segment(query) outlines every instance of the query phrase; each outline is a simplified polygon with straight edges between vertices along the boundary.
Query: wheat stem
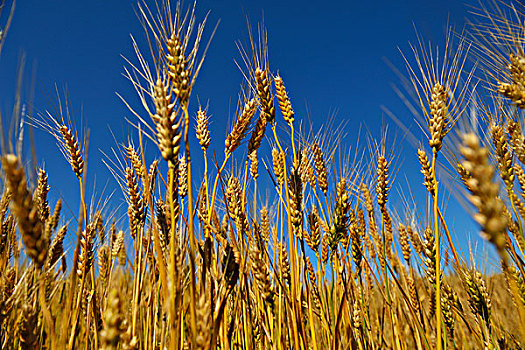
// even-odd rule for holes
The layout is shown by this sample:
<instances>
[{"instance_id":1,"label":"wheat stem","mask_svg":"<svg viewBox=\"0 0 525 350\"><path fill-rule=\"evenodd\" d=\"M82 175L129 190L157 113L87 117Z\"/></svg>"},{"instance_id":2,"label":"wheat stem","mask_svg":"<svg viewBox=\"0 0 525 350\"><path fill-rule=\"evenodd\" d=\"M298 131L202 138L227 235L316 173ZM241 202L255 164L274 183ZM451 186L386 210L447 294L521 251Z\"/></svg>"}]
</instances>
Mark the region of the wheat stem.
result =
<instances>
[{"instance_id":1,"label":"wheat stem","mask_svg":"<svg viewBox=\"0 0 525 350\"><path fill-rule=\"evenodd\" d=\"M197 332L196 321L196 301L195 270L195 258L194 253L196 250L194 228L194 217L193 196L192 167L190 151L189 136L189 120L188 105L186 102L183 106L185 121L184 140L186 151L188 178L188 232L190 243L190 248L189 252L190 260L190 271L191 275L190 288L191 299L190 310L191 317L190 318L190 322L192 333L192 342L194 345Z\"/></svg>"},{"instance_id":2,"label":"wheat stem","mask_svg":"<svg viewBox=\"0 0 525 350\"><path fill-rule=\"evenodd\" d=\"M434 188L433 204L434 212L434 230L436 251L435 255L436 277L435 285L436 291L436 320L437 334L436 338L437 344L437 350L441 350L443 345L442 341L441 308L441 278L440 255L440 243L439 224L438 191L438 183L436 175L436 166L438 149L434 147L433 149L432 168L432 172Z\"/></svg>"}]
</instances>

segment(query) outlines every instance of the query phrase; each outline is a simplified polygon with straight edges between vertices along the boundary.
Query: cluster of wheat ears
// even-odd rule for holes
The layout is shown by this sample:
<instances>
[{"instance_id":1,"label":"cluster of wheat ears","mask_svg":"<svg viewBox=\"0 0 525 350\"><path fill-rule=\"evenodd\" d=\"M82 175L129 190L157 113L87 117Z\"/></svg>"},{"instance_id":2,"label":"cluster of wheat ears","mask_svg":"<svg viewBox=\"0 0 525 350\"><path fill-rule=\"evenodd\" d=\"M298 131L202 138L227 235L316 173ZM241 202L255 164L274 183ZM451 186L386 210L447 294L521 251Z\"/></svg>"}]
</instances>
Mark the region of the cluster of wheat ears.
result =
<instances>
[{"instance_id":1,"label":"cluster of wheat ears","mask_svg":"<svg viewBox=\"0 0 525 350\"><path fill-rule=\"evenodd\" d=\"M31 118L28 123L46 128L57 140L79 183L79 216L64 219L61 199L53 205L48 202L48 173L40 168L35 185L31 185L19 145L6 147L1 158L2 178L0 209L0 349L370 349L523 348L525 344L525 138L522 127L525 104L525 18L520 8L497 2L482 6L468 32L448 34L444 51L429 49L419 41L405 57L423 137L416 153L422 170L417 175L428 193L403 209L388 202L393 183L393 153L384 141L372 143L369 159L337 162L338 141L334 132L323 135L297 131L294 110L282 77L269 70L266 33L262 27L246 48L240 47L246 80L222 152L210 152L209 111L191 107L192 90L208 46L202 44L206 18L200 25L195 18L195 6L185 9L166 0L151 8L140 2L138 11L149 41L147 56L133 40L136 57L128 60L126 74L139 97L139 107L125 102L137 120L135 142L122 143L111 168L125 195L129 221L115 222L111 213L87 204L89 195L85 167L87 144L73 126L68 105ZM454 244L461 233L451 233L445 219L447 184L460 189L483 237L495 248L497 271L487 274L472 252L465 257ZM199 141L204 173L195 175L190 143ZM157 145L161 156L143 153L145 142ZM67 237L77 244L70 251L63 246ZM468 118L474 104L477 119Z\"/></svg>"}]
</instances>

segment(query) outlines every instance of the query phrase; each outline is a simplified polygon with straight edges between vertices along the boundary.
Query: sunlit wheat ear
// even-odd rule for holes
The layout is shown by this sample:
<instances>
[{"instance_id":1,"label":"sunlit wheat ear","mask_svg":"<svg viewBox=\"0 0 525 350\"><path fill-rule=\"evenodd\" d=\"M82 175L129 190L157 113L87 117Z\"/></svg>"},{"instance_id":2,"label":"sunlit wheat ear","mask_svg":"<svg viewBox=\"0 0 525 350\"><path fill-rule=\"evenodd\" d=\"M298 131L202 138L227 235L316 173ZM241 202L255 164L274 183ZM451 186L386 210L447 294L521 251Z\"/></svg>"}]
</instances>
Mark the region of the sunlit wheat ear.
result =
<instances>
[{"instance_id":1,"label":"sunlit wheat ear","mask_svg":"<svg viewBox=\"0 0 525 350\"><path fill-rule=\"evenodd\" d=\"M430 105L430 117L428 124L430 136L429 143L430 146L438 151L441 149L443 139L449 130L448 109L448 91L439 83L435 83L430 96L429 107Z\"/></svg>"},{"instance_id":2,"label":"sunlit wheat ear","mask_svg":"<svg viewBox=\"0 0 525 350\"><path fill-rule=\"evenodd\" d=\"M64 254L63 242L65 238L67 231L67 226L63 226L57 233L52 242L50 246L46 263L47 268L52 267L56 264L58 260L63 258ZM65 271L65 258L62 262L63 263L64 273Z\"/></svg>"},{"instance_id":3,"label":"sunlit wheat ear","mask_svg":"<svg viewBox=\"0 0 525 350\"><path fill-rule=\"evenodd\" d=\"M281 274L282 274L282 278L290 285L291 272L290 268L290 264L287 251L286 246L280 243L278 243L278 250L279 266Z\"/></svg>"},{"instance_id":4,"label":"sunlit wheat ear","mask_svg":"<svg viewBox=\"0 0 525 350\"><path fill-rule=\"evenodd\" d=\"M259 164L257 155L257 151L256 150L254 151L248 155L248 157L250 161L250 174L254 180L258 178L258 164Z\"/></svg>"},{"instance_id":5,"label":"sunlit wheat ear","mask_svg":"<svg viewBox=\"0 0 525 350\"><path fill-rule=\"evenodd\" d=\"M228 183L226 191L226 195L229 214L231 218L234 222L239 230L238 234L243 234L246 230L248 225L247 221L242 205L242 188L238 179L232 175L228 180Z\"/></svg>"},{"instance_id":6,"label":"sunlit wheat ear","mask_svg":"<svg viewBox=\"0 0 525 350\"><path fill-rule=\"evenodd\" d=\"M79 180L82 176L84 163L82 153L77 140L75 136L71 131L69 127L65 125L61 125L59 128L60 133L62 136L62 141L65 148L68 152L67 157L72 169Z\"/></svg>"},{"instance_id":7,"label":"sunlit wheat ear","mask_svg":"<svg viewBox=\"0 0 525 350\"><path fill-rule=\"evenodd\" d=\"M377 184L376 188L377 202L382 212L385 212L386 208L386 203L387 203L390 186L388 176L388 164L385 156L381 155L378 159L377 172Z\"/></svg>"},{"instance_id":8,"label":"sunlit wheat ear","mask_svg":"<svg viewBox=\"0 0 525 350\"><path fill-rule=\"evenodd\" d=\"M113 247L117 238L116 221L114 218L110 226L109 233L109 241L108 243L110 248L110 252Z\"/></svg>"},{"instance_id":9,"label":"sunlit wheat ear","mask_svg":"<svg viewBox=\"0 0 525 350\"><path fill-rule=\"evenodd\" d=\"M17 235L17 229L16 231L15 226L14 222L12 227L13 227L8 234L9 238L8 239L10 242L10 246L12 253L13 258L17 261L20 257L20 247ZM10 217L14 220L13 216Z\"/></svg>"},{"instance_id":10,"label":"sunlit wheat ear","mask_svg":"<svg viewBox=\"0 0 525 350\"><path fill-rule=\"evenodd\" d=\"M459 175L459 177L464 186L468 189L469 189L469 185L467 179L468 181L471 177L471 175L460 162L456 164L456 169Z\"/></svg>"},{"instance_id":11,"label":"sunlit wheat ear","mask_svg":"<svg viewBox=\"0 0 525 350\"><path fill-rule=\"evenodd\" d=\"M368 187L364 182L361 186L361 192L364 199L365 208L366 208L369 219L370 236L371 236L374 242L378 247L382 246L381 242L381 238L379 235L378 229L375 218L373 201ZM379 259L384 259L383 255L379 253Z\"/></svg>"},{"instance_id":12,"label":"sunlit wheat ear","mask_svg":"<svg viewBox=\"0 0 525 350\"><path fill-rule=\"evenodd\" d=\"M261 252L254 247L250 250L250 256L252 264L252 271L254 275L254 278L260 293L265 300L269 305L273 305L274 299L274 293L273 288L270 277L270 273Z\"/></svg>"},{"instance_id":13,"label":"sunlit wheat ear","mask_svg":"<svg viewBox=\"0 0 525 350\"><path fill-rule=\"evenodd\" d=\"M44 226L38 214L38 208L34 205L32 196L28 188L25 172L18 158L12 154L2 157L2 164L3 170L6 176L7 186L12 195L11 200L11 207L18 223L18 227L27 251L28 255L38 267L42 267L45 261L47 255L49 243L44 234Z\"/></svg>"},{"instance_id":14,"label":"sunlit wheat ear","mask_svg":"<svg viewBox=\"0 0 525 350\"><path fill-rule=\"evenodd\" d=\"M135 172L140 178L144 179L146 174L146 169L144 169L141 159L137 152L131 143L129 143L128 146L124 147L125 152L128 160L132 166L135 171Z\"/></svg>"},{"instance_id":15,"label":"sunlit wheat ear","mask_svg":"<svg viewBox=\"0 0 525 350\"><path fill-rule=\"evenodd\" d=\"M353 309L352 322L354 328L356 329L360 329L362 324L361 322L362 318L361 313L362 315L362 312L359 306L359 302L356 300L353 305Z\"/></svg>"},{"instance_id":16,"label":"sunlit wheat ear","mask_svg":"<svg viewBox=\"0 0 525 350\"><path fill-rule=\"evenodd\" d=\"M362 208L358 208L358 217L359 233L361 237L361 238L364 242L365 237L368 237L367 226L364 212ZM367 248L366 243L365 241L365 244L363 248L363 253L365 252L365 248Z\"/></svg>"},{"instance_id":17,"label":"sunlit wheat ear","mask_svg":"<svg viewBox=\"0 0 525 350\"><path fill-rule=\"evenodd\" d=\"M350 219L349 232L349 237L351 245L352 259L358 275L360 275L362 266L361 264L363 260L363 249L362 238L359 231L358 223L355 217L355 214L353 214Z\"/></svg>"},{"instance_id":18,"label":"sunlit wheat ear","mask_svg":"<svg viewBox=\"0 0 525 350\"><path fill-rule=\"evenodd\" d=\"M55 207L53 213L46 223L46 231L50 231L48 232L51 233L55 231L58 226L61 211L62 207L62 200L58 199L55 205Z\"/></svg>"},{"instance_id":19,"label":"sunlit wheat ear","mask_svg":"<svg viewBox=\"0 0 525 350\"><path fill-rule=\"evenodd\" d=\"M492 139L496 152L496 158L501 177L506 185L507 190L512 191L514 182L514 177L513 160L511 152L510 152L503 127L499 125L492 125L491 129Z\"/></svg>"},{"instance_id":20,"label":"sunlit wheat ear","mask_svg":"<svg viewBox=\"0 0 525 350\"><path fill-rule=\"evenodd\" d=\"M442 287L442 294L441 301L442 305L443 321L447 329L449 335L452 339L454 336L454 328L455 324L454 309L458 303L458 297L457 295L449 284L444 283Z\"/></svg>"},{"instance_id":21,"label":"sunlit wheat ear","mask_svg":"<svg viewBox=\"0 0 525 350\"><path fill-rule=\"evenodd\" d=\"M518 108L523 109L525 108L525 58L522 54L518 55L511 53L509 57L509 63L507 67L509 77L513 81L509 83L498 81L497 91L515 104Z\"/></svg>"},{"instance_id":22,"label":"sunlit wheat ear","mask_svg":"<svg viewBox=\"0 0 525 350\"><path fill-rule=\"evenodd\" d=\"M197 115L196 135L199 142L203 151L207 150L211 142L209 127L209 118L206 114L206 111L199 108Z\"/></svg>"},{"instance_id":23,"label":"sunlit wheat ear","mask_svg":"<svg viewBox=\"0 0 525 350\"><path fill-rule=\"evenodd\" d=\"M466 171L470 174L470 178L466 180L467 187L471 194L469 199L479 212L473 217L481 226L481 235L495 245L500 255L505 256L506 234L507 221L504 213L505 207L502 201L498 196L498 185L493 180L495 169L489 162L489 149L480 146L478 138L475 134L463 134L463 144L460 149L464 159L462 164Z\"/></svg>"},{"instance_id":24,"label":"sunlit wheat ear","mask_svg":"<svg viewBox=\"0 0 525 350\"><path fill-rule=\"evenodd\" d=\"M208 208L204 194L204 186L202 186L199 192L199 198L198 204L197 215L201 223L201 225L204 225L203 229L207 234L209 233L209 229L205 226L209 221L208 210Z\"/></svg>"},{"instance_id":25,"label":"sunlit wheat ear","mask_svg":"<svg viewBox=\"0 0 525 350\"><path fill-rule=\"evenodd\" d=\"M275 109L271 84L270 77L267 72L258 67L255 70L256 87L257 93L259 100L260 106L266 120L273 126L275 123Z\"/></svg>"},{"instance_id":26,"label":"sunlit wheat ear","mask_svg":"<svg viewBox=\"0 0 525 350\"><path fill-rule=\"evenodd\" d=\"M334 212L330 229L330 250L334 253L336 252L338 244L346 237L347 224L349 219L350 204L350 200L349 195L347 191L347 183L345 178L342 178L337 185L336 192L335 205Z\"/></svg>"},{"instance_id":27,"label":"sunlit wheat ear","mask_svg":"<svg viewBox=\"0 0 525 350\"><path fill-rule=\"evenodd\" d=\"M94 257L93 246L93 242L96 232L92 224L90 224L86 226L86 228L81 235L81 248L78 261L78 265L77 274L80 280L85 277L88 272L91 268L93 264Z\"/></svg>"},{"instance_id":28,"label":"sunlit wheat ear","mask_svg":"<svg viewBox=\"0 0 525 350\"><path fill-rule=\"evenodd\" d=\"M109 246L105 245L104 245L99 249L98 254L98 255L99 276L101 280L103 288L105 288L107 284L107 280L109 273L111 260L111 256L109 248Z\"/></svg>"},{"instance_id":29,"label":"sunlit wheat ear","mask_svg":"<svg viewBox=\"0 0 525 350\"><path fill-rule=\"evenodd\" d=\"M118 252L118 262L120 266L125 267L127 263L128 256L127 255L127 250L125 244L121 244L123 245L120 245L120 248Z\"/></svg>"},{"instance_id":30,"label":"sunlit wheat ear","mask_svg":"<svg viewBox=\"0 0 525 350\"><path fill-rule=\"evenodd\" d=\"M406 226L402 224L400 224L398 228L399 235L401 248L402 248L402 254L404 259L408 266L410 263L411 249L410 244L409 237Z\"/></svg>"},{"instance_id":31,"label":"sunlit wheat ear","mask_svg":"<svg viewBox=\"0 0 525 350\"><path fill-rule=\"evenodd\" d=\"M519 123L514 121L508 121L507 131L511 141L512 149L514 153L521 163L525 165L525 138L522 132L521 127Z\"/></svg>"},{"instance_id":32,"label":"sunlit wheat ear","mask_svg":"<svg viewBox=\"0 0 525 350\"><path fill-rule=\"evenodd\" d=\"M412 277L408 277L407 282L408 286L409 298L412 305L417 312L421 311L420 310L420 304L416 285L414 280Z\"/></svg>"},{"instance_id":33,"label":"sunlit wheat ear","mask_svg":"<svg viewBox=\"0 0 525 350\"><path fill-rule=\"evenodd\" d=\"M289 204L290 220L294 230L295 237L299 239L303 239L303 219L302 200L303 186L299 172L299 169L295 167L292 167L290 176L288 184Z\"/></svg>"},{"instance_id":34,"label":"sunlit wheat ear","mask_svg":"<svg viewBox=\"0 0 525 350\"><path fill-rule=\"evenodd\" d=\"M397 255L394 255L392 247L393 245L393 224L392 219L388 211L386 209L382 214L383 219L384 223L384 237L386 252L386 256L390 261L393 267L396 268L398 260Z\"/></svg>"},{"instance_id":35,"label":"sunlit wheat ear","mask_svg":"<svg viewBox=\"0 0 525 350\"><path fill-rule=\"evenodd\" d=\"M112 259L113 259L118 256L124 244L124 231L119 231L116 235L116 236L111 247L111 249Z\"/></svg>"},{"instance_id":36,"label":"sunlit wheat ear","mask_svg":"<svg viewBox=\"0 0 525 350\"><path fill-rule=\"evenodd\" d=\"M373 201L368 187L364 182L361 186L361 192L364 200L364 204L368 214L371 217L373 217L374 210Z\"/></svg>"},{"instance_id":37,"label":"sunlit wheat ear","mask_svg":"<svg viewBox=\"0 0 525 350\"><path fill-rule=\"evenodd\" d=\"M309 160L307 162L306 176L307 180L311 187L311 188L315 189L316 188L317 180L315 174L314 168Z\"/></svg>"},{"instance_id":38,"label":"sunlit wheat ear","mask_svg":"<svg viewBox=\"0 0 525 350\"><path fill-rule=\"evenodd\" d=\"M254 115L257 110L257 100L254 98L245 103L242 110L235 123L225 142L225 153L232 153L241 143L245 136L250 123Z\"/></svg>"},{"instance_id":39,"label":"sunlit wheat ear","mask_svg":"<svg viewBox=\"0 0 525 350\"><path fill-rule=\"evenodd\" d=\"M181 128L182 118L177 118L177 113L175 110L175 104L172 100L171 93L168 92L168 87L160 77L153 88L153 98L155 106L155 114L151 116L156 125L158 145L163 158L167 161L171 161L175 164L180 148L180 143L182 135Z\"/></svg>"},{"instance_id":40,"label":"sunlit wheat ear","mask_svg":"<svg viewBox=\"0 0 525 350\"><path fill-rule=\"evenodd\" d=\"M166 58L168 63L169 76L173 86L173 92L183 105L186 105L189 97L190 89L190 78L188 68L188 62L184 52L183 42L179 38L177 33L174 30L170 37L166 42L167 52Z\"/></svg>"},{"instance_id":41,"label":"sunlit wheat ear","mask_svg":"<svg viewBox=\"0 0 525 350\"><path fill-rule=\"evenodd\" d=\"M168 220L168 216L166 208L164 203L160 198L156 204L156 222L158 226L159 230L159 237L162 248L164 251L168 247L170 235L169 234L169 229L172 222Z\"/></svg>"},{"instance_id":42,"label":"sunlit wheat ear","mask_svg":"<svg viewBox=\"0 0 525 350\"><path fill-rule=\"evenodd\" d=\"M371 235L365 234L363 238L365 243L366 248L368 252L369 257L371 260L375 260L376 256L376 250L374 244L372 240Z\"/></svg>"},{"instance_id":43,"label":"sunlit wheat ear","mask_svg":"<svg viewBox=\"0 0 525 350\"><path fill-rule=\"evenodd\" d=\"M463 77L463 71L470 47L462 38L455 44L452 39L454 35L452 29L448 29L445 41L444 48L432 47L427 48L419 36L417 46L411 44L415 64L411 64L408 59L404 56L407 67L424 119L417 122L427 124L429 145L433 148L434 153L440 151L445 137L465 109L465 103L468 98L468 91L473 74L472 70Z\"/></svg>"},{"instance_id":44,"label":"sunlit wheat ear","mask_svg":"<svg viewBox=\"0 0 525 350\"><path fill-rule=\"evenodd\" d=\"M328 189L328 179L326 165L324 159L323 153L321 148L315 141L312 146L312 150L314 157L314 162L317 175L317 181L322 191L326 196Z\"/></svg>"},{"instance_id":45,"label":"sunlit wheat ear","mask_svg":"<svg viewBox=\"0 0 525 350\"><path fill-rule=\"evenodd\" d=\"M519 183L520 187L522 193L525 193L525 172L524 170L519 164L515 163L513 167L513 170Z\"/></svg>"},{"instance_id":46,"label":"sunlit wheat ear","mask_svg":"<svg viewBox=\"0 0 525 350\"><path fill-rule=\"evenodd\" d=\"M217 232L217 238L225 245L227 245L227 241L229 232L230 231L230 226L228 218L228 215L225 214L222 218L219 228Z\"/></svg>"},{"instance_id":47,"label":"sunlit wheat ear","mask_svg":"<svg viewBox=\"0 0 525 350\"><path fill-rule=\"evenodd\" d=\"M261 234L266 244L267 243L268 243L270 236L270 229L271 231L270 222L270 214L268 208L265 206L263 206L260 211L261 221Z\"/></svg>"},{"instance_id":48,"label":"sunlit wheat ear","mask_svg":"<svg viewBox=\"0 0 525 350\"><path fill-rule=\"evenodd\" d=\"M156 158L150 165L149 167L148 176L149 187L148 191L150 198L153 198L155 193L155 183L157 179L157 175L159 171L159 162Z\"/></svg>"},{"instance_id":49,"label":"sunlit wheat ear","mask_svg":"<svg viewBox=\"0 0 525 350\"><path fill-rule=\"evenodd\" d=\"M95 214L93 219L92 220L94 226L98 232L99 241L100 245L104 245L106 238L106 234L104 225L104 221L102 217L102 213L99 209Z\"/></svg>"},{"instance_id":50,"label":"sunlit wheat ear","mask_svg":"<svg viewBox=\"0 0 525 350\"><path fill-rule=\"evenodd\" d=\"M413 245L414 249L416 253L421 254L423 250L423 244L421 238L421 236L417 232L413 230L411 226L407 226L407 232Z\"/></svg>"},{"instance_id":51,"label":"sunlit wheat ear","mask_svg":"<svg viewBox=\"0 0 525 350\"><path fill-rule=\"evenodd\" d=\"M424 177L424 181L423 183L431 195L434 195L435 189L435 184L434 177L433 177L431 164L428 157L426 153L423 149L418 149L418 158L421 165L421 173L422 173Z\"/></svg>"},{"instance_id":52,"label":"sunlit wheat ear","mask_svg":"<svg viewBox=\"0 0 525 350\"><path fill-rule=\"evenodd\" d=\"M131 167L126 168L127 193L129 202L128 209L128 213L130 225L130 231L133 239L135 239L138 231L144 221L145 217L145 211L143 199L139 189L139 185L137 175Z\"/></svg>"},{"instance_id":53,"label":"sunlit wheat ear","mask_svg":"<svg viewBox=\"0 0 525 350\"><path fill-rule=\"evenodd\" d=\"M264 138L267 125L267 120L265 114L261 113L253 130L250 139L248 143L248 153L250 154L257 150L261 145L261 143Z\"/></svg>"},{"instance_id":54,"label":"sunlit wheat ear","mask_svg":"<svg viewBox=\"0 0 525 350\"><path fill-rule=\"evenodd\" d=\"M170 2L164 2L160 8L162 14L158 16L153 16L147 7L143 8L141 3L141 13L146 24L145 28L150 30L156 42L150 41L150 45L155 46L160 46L159 51L164 54L164 60L167 64L168 74L173 87L173 92L179 100L181 105L187 106L193 85L202 65L206 53L207 47L201 53L199 48L207 19L207 15L197 27L196 33L194 31L196 23L195 14L195 8L191 7L184 13L179 2L173 17L171 16ZM152 52L154 56L159 54L156 52ZM190 47L190 41L194 42Z\"/></svg>"},{"instance_id":55,"label":"sunlit wheat ear","mask_svg":"<svg viewBox=\"0 0 525 350\"><path fill-rule=\"evenodd\" d=\"M427 227L424 232L423 251L424 258L423 260L426 267L426 271L425 272L431 285L434 284L436 280L436 247L434 234L431 228Z\"/></svg>"},{"instance_id":56,"label":"sunlit wheat ear","mask_svg":"<svg viewBox=\"0 0 525 350\"><path fill-rule=\"evenodd\" d=\"M293 125L294 121L294 111L292 107L291 102L284 85L282 78L278 74L278 76L274 78L274 82L276 89L276 94L280 109L284 119L289 125Z\"/></svg>"},{"instance_id":57,"label":"sunlit wheat ear","mask_svg":"<svg viewBox=\"0 0 525 350\"><path fill-rule=\"evenodd\" d=\"M276 179L277 185L282 186L284 182L284 158L283 156L278 149L274 147L272 150L272 160L274 172Z\"/></svg>"},{"instance_id":58,"label":"sunlit wheat ear","mask_svg":"<svg viewBox=\"0 0 525 350\"><path fill-rule=\"evenodd\" d=\"M465 285L468 296L469 305L471 310L474 314L479 316L488 323L490 322L491 306L491 300L488 293L485 282L483 279L481 274L473 268L463 270L463 281Z\"/></svg>"},{"instance_id":59,"label":"sunlit wheat ear","mask_svg":"<svg viewBox=\"0 0 525 350\"><path fill-rule=\"evenodd\" d=\"M296 163L299 162L299 173L302 181L304 185L305 184L309 181L308 176L308 170L311 165L310 164L308 157L308 152L307 148L304 148L300 153L296 160Z\"/></svg>"},{"instance_id":60,"label":"sunlit wheat ear","mask_svg":"<svg viewBox=\"0 0 525 350\"><path fill-rule=\"evenodd\" d=\"M329 245L330 247L329 237L330 237L328 233L326 232L325 232L322 237L322 241L321 254L322 262L326 264L329 258Z\"/></svg>"},{"instance_id":61,"label":"sunlit wheat ear","mask_svg":"<svg viewBox=\"0 0 525 350\"><path fill-rule=\"evenodd\" d=\"M188 171L187 166L186 159L183 155L179 157L178 178L178 192L180 197L182 198L186 197L186 196L188 192L188 186L190 186L190 184L188 184Z\"/></svg>"},{"instance_id":62,"label":"sunlit wheat ear","mask_svg":"<svg viewBox=\"0 0 525 350\"><path fill-rule=\"evenodd\" d=\"M429 311L429 315L431 318L435 316L436 312L436 306L437 308L436 301L437 303L436 296L436 292L433 288L430 292L428 306Z\"/></svg>"},{"instance_id":63,"label":"sunlit wheat ear","mask_svg":"<svg viewBox=\"0 0 525 350\"><path fill-rule=\"evenodd\" d=\"M45 222L48 218L50 214L50 209L49 204L47 199L47 195L49 191L48 180L48 175L44 169L39 169L38 178L38 183L33 196L35 203L38 208L39 214L42 221Z\"/></svg>"},{"instance_id":64,"label":"sunlit wheat ear","mask_svg":"<svg viewBox=\"0 0 525 350\"><path fill-rule=\"evenodd\" d=\"M320 220L316 205L314 206L312 212L308 216L308 221L310 233L305 238L305 240L309 246L313 251L317 253L320 243L321 236L320 231L320 226L319 222Z\"/></svg>"}]
</instances>

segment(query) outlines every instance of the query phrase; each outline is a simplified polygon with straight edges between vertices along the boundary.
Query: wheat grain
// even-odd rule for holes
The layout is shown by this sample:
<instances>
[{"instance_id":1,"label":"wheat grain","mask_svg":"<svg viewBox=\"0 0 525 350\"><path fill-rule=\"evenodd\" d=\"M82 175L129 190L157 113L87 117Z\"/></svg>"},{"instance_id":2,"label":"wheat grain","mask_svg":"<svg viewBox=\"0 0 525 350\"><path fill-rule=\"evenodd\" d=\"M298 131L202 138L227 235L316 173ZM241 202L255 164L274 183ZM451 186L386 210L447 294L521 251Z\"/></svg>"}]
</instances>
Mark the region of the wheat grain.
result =
<instances>
[{"instance_id":1,"label":"wheat grain","mask_svg":"<svg viewBox=\"0 0 525 350\"><path fill-rule=\"evenodd\" d=\"M77 140L75 136L71 131L70 128L65 125L61 125L59 129L62 136L62 140L68 152L68 161L71 166L73 171L79 180L81 178L83 171L84 162L80 147Z\"/></svg>"},{"instance_id":2,"label":"wheat grain","mask_svg":"<svg viewBox=\"0 0 525 350\"><path fill-rule=\"evenodd\" d=\"M182 117L177 121L177 114L175 110L175 105L164 81L159 78L153 88L153 98L155 105L156 111L152 118L155 123L157 132L158 146L161 152L163 158L167 161L175 162L177 158L180 149L181 133L181 127Z\"/></svg>"},{"instance_id":3,"label":"wheat grain","mask_svg":"<svg viewBox=\"0 0 525 350\"><path fill-rule=\"evenodd\" d=\"M262 111L264 115L264 119L268 122L273 126L275 123L275 109L272 91L270 78L267 73L267 72L258 67L255 70L255 75L257 94L259 99L259 103Z\"/></svg>"},{"instance_id":4,"label":"wheat grain","mask_svg":"<svg viewBox=\"0 0 525 350\"><path fill-rule=\"evenodd\" d=\"M284 119L289 125L293 125L294 121L294 112L287 92L284 85L282 78L278 74L278 76L274 78L274 82L276 89L276 94L280 109Z\"/></svg>"},{"instance_id":5,"label":"wheat grain","mask_svg":"<svg viewBox=\"0 0 525 350\"><path fill-rule=\"evenodd\" d=\"M377 171L377 184L376 188L377 202L382 212L386 212L386 203L388 199L389 189L388 170L388 166L385 156L381 155L378 160Z\"/></svg>"},{"instance_id":6,"label":"wheat grain","mask_svg":"<svg viewBox=\"0 0 525 350\"><path fill-rule=\"evenodd\" d=\"M317 181L322 191L326 194L328 190L327 170L322 151L320 146L316 142L312 146L312 150L314 157L314 162L316 170L317 176Z\"/></svg>"},{"instance_id":7,"label":"wheat grain","mask_svg":"<svg viewBox=\"0 0 525 350\"><path fill-rule=\"evenodd\" d=\"M211 141L210 133L209 128L209 117L207 116L205 111L199 108L197 115L196 135L199 142L203 151L206 151L210 145Z\"/></svg>"},{"instance_id":8,"label":"wheat grain","mask_svg":"<svg viewBox=\"0 0 525 350\"><path fill-rule=\"evenodd\" d=\"M436 83L432 89L429 103L430 109L429 130L430 136L429 141L429 145L437 151L441 150L443 139L449 130L448 109L448 91L442 84Z\"/></svg>"},{"instance_id":9,"label":"wheat grain","mask_svg":"<svg viewBox=\"0 0 525 350\"><path fill-rule=\"evenodd\" d=\"M173 31L170 37L166 42L167 50L167 56L169 76L173 86L173 92L183 105L187 104L191 88L190 85L190 80L188 68L188 62L184 52L185 47L175 31Z\"/></svg>"},{"instance_id":10,"label":"wheat grain","mask_svg":"<svg viewBox=\"0 0 525 350\"><path fill-rule=\"evenodd\" d=\"M257 100L254 98L245 103L242 111L237 120L233 128L225 141L225 153L233 153L236 148L240 145L246 133L248 127L257 109Z\"/></svg>"}]
</instances>

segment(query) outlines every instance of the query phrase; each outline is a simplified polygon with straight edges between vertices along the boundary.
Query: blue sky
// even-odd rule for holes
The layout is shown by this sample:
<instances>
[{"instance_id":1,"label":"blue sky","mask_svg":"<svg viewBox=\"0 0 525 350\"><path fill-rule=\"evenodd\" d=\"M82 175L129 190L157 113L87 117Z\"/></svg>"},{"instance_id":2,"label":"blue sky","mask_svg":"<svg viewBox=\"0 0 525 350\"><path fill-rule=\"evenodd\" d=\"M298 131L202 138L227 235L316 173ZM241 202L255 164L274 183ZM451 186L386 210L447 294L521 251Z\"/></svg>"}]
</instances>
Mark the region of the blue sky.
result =
<instances>
[{"instance_id":1,"label":"blue sky","mask_svg":"<svg viewBox=\"0 0 525 350\"><path fill-rule=\"evenodd\" d=\"M442 45L447 20L459 30L463 27L470 5L477 5L475 0L411 1L279 1L201 0L197 5L200 19L210 9L208 35L219 19L220 24L211 45L192 97L191 108L196 112L197 100L209 105L213 145L220 156L230 114L234 111L237 95L243 79L234 61L241 59L234 42L247 39L244 13L254 25L263 18L268 31L270 67L275 74L278 70L284 79L296 112L296 119L311 120L316 130L336 111L335 124L347 123L347 140L352 147L361 126L367 128L375 138L380 137L382 124L392 124L390 132L399 138L403 135L380 109L384 104L417 133L410 114L389 85L400 81L385 62L385 58L406 73L404 63L398 49L409 52L409 43L416 40L414 25L423 38ZM44 111L49 107L47 94L54 98L54 83L62 90L67 86L78 127L82 114L83 124L91 130L90 169L90 185L96 184L95 197L100 197L102 189L107 183L109 191L117 185L103 163L101 151L108 153L115 144L113 133L119 143L134 129L126 123L125 117L135 120L117 96L116 92L136 104L135 93L123 75L125 63L121 55L133 58L130 33L146 48L143 33L135 12L136 1L114 1L26 0L18 2L13 21L0 61L0 109L5 116L12 108L17 64L23 52L26 57L26 93L29 89L34 66L36 88L34 103L36 111ZM67 198L77 194L76 179L56 147L53 138L41 130L35 130L39 161L45 160L46 168L50 170L51 198L59 194ZM397 178L400 183L405 184L405 176L409 177L416 193L424 193L414 148L400 141L396 149L403 169ZM466 229L475 239L477 230L470 222L452 216L451 220L459 229L455 235L461 239L466 250ZM124 197L118 191L115 195L116 203L122 203ZM76 213L76 203L70 209ZM197 173L202 165L196 164ZM157 151L150 145L150 152Z\"/></svg>"}]
</instances>

